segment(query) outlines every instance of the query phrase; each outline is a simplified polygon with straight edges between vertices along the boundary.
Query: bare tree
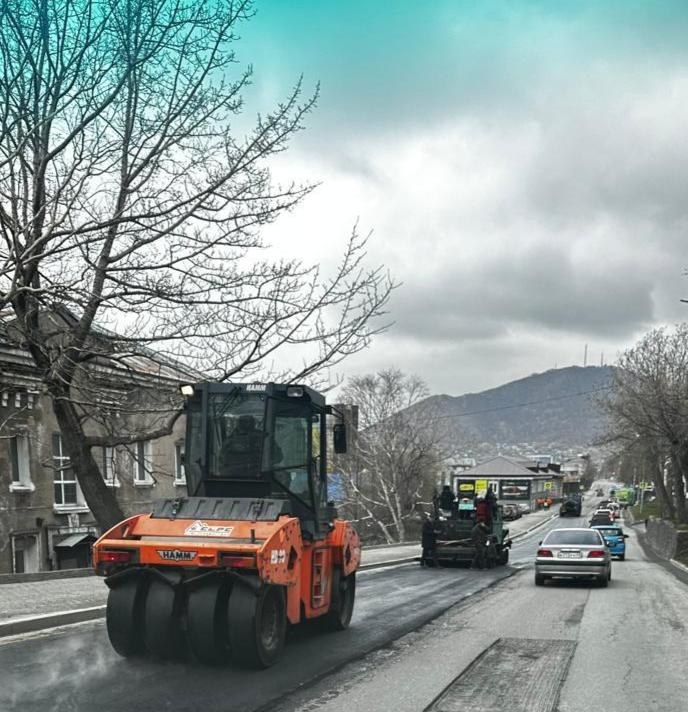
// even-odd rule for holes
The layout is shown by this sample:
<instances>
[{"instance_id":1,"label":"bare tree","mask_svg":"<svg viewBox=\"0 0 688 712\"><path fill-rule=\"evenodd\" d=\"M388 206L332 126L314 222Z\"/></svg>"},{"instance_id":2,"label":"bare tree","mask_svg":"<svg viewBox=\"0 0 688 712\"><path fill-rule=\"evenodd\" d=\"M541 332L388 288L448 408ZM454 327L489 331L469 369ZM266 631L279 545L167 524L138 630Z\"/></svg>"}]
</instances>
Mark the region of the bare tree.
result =
<instances>
[{"instance_id":1,"label":"bare tree","mask_svg":"<svg viewBox=\"0 0 688 712\"><path fill-rule=\"evenodd\" d=\"M353 513L359 512L358 520L372 523L388 543L406 540L408 522L416 515L419 504L429 499L436 483L438 471L443 457L440 445L444 434L430 407L423 407L428 393L425 383L417 377L407 375L396 369L387 369L374 374L351 378L344 389L344 402L359 405L359 434L353 453L340 464Z\"/></svg>"},{"instance_id":2,"label":"bare tree","mask_svg":"<svg viewBox=\"0 0 688 712\"><path fill-rule=\"evenodd\" d=\"M218 380L255 375L269 367L278 378L308 379L366 346L382 325L379 321L393 285L383 269L365 266L365 240L353 232L332 275L297 260L272 260L258 231L305 198L312 186L274 184L265 161L285 149L314 106L316 95L303 98L301 81L243 137L233 130L252 71L239 69L234 50L238 28L253 12L247 0L5 0L0 5L0 308L11 308L16 339L29 351L50 396L67 451L88 504L102 528L113 524L122 514L110 490L105 487L91 452L92 446L125 444L169 431L179 406L166 378L148 392L160 421L151 429L148 418L136 418L144 408L132 400L141 363L180 362ZM95 375L94 364L131 373L131 385L115 397L119 408L130 407L134 430L123 437L89 430L113 381ZM298 354L298 368L283 367L285 350Z\"/></svg>"},{"instance_id":3,"label":"bare tree","mask_svg":"<svg viewBox=\"0 0 688 712\"><path fill-rule=\"evenodd\" d=\"M604 405L612 420L612 432L609 437L626 448L640 450L654 481L663 510L683 524L688 522L688 511L686 507L686 474L688 466L688 325L682 324L673 329L656 329L645 335L636 345L621 356L614 377L611 393ZM670 488L665 487L664 473L667 463Z\"/></svg>"}]
</instances>

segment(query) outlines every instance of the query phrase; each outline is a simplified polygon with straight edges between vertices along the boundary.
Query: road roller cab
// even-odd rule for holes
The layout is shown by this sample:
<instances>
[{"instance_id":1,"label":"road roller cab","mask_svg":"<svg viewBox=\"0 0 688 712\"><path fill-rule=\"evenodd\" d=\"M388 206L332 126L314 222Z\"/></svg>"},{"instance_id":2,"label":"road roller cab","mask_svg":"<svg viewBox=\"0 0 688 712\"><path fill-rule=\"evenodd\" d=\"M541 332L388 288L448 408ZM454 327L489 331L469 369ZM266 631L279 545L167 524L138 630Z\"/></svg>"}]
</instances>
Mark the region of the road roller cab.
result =
<instances>
[{"instance_id":1,"label":"road roller cab","mask_svg":"<svg viewBox=\"0 0 688 712\"><path fill-rule=\"evenodd\" d=\"M107 609L107 630L114 648L125 657L147 652L165 658L193 657L212 664L233 657L237 662L260 666L270 666L281 654L287 625L315 618L331 629L346 629L351 618L355 594L355 573L361 556L358 536L350 523L338 519L327 497L327 415L333 413L322 395L304 386L269 384L202 384L185 387L187 428L185 466L189 496L158 501L151 512L131 517L104 534L94 545L94 566L110 588ZM343 422L333 428L334 450L343 453L347 443Z\"/></svg>"}]
</instances>

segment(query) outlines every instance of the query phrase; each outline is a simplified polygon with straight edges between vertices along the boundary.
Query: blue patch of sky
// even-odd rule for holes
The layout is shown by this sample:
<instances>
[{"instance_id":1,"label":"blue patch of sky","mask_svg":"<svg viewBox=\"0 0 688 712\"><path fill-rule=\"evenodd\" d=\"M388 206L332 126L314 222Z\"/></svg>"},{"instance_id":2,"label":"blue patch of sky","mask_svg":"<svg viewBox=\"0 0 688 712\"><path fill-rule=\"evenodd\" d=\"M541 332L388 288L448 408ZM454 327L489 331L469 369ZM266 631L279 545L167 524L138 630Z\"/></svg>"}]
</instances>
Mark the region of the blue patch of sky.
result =
<instances>
[{"instance_id":1,"label":"blue patch of sky","mask_svg":"<svg viewBox=\"0 0 688 712\"><path fill-rule=\"evenodd\" d=\"M309 123L314 133L338 131L345 136L444 121L460 115L520 113L535 110L544 102L557 100L585 83L589 74L605 72L623 88L643 75L685 63L688 3L649 0L531 1L392 0L336 2L332 0L257 0L255 17L243 29L239 57L254 64L256 74L248 105L265 107L283 96L302 72L310 89L320 80L322 93L319 109Z\"/></svg>"}]
</instances>

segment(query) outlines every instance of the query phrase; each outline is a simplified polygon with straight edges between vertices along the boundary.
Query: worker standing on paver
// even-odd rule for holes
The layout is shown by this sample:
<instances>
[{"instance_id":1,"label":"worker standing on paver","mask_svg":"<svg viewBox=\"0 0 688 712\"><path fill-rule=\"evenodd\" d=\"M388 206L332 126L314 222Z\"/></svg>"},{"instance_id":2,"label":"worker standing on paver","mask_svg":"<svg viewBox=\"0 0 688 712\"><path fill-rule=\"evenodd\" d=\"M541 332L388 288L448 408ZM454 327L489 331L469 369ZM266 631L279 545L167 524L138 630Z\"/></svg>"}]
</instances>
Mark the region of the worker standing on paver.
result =
<instances>
[{"instance_id":1,"label":"worker standing on paver","mask_svg":"<svg viewBox=\"0 0 688 712\"><path fill-rule=\"evenodd\" d=\"M476 569L484 569L487 564L486 552L487 546L487 540L489 529L483 522L477 522L471 531L471 541L475 549L474 557L471 568Z\"/></svg>"},{"instance_id":2,"label":"worker standing on paver","mask_svg":"<svg viewBox=\"0 0 688 712\"><path fill-rule=\"evenodd\" d=\"M479 523L485 522L489 522L491 518L490 513L489 505L485 498L475 498L475 507L476 521Z\"/></svg>"},{"instance_id":3,"label":"worker standing on paver","mask_svg":"<svg viewBox=\"0 0 688 712\"><path fill-rule=\"evenodd\" d=\"M449 485L444 485L441 493L439 499L439 504L442 509L450 511L454 510L455 497Z\"/></svg>"},{"instance_id":4,"label":"worker standing on paver","mask_svg":"<svg viewBox=\"0 0 688 712\"><path fill-rule=\"evenodd\" d=\"M496 496L491 485L487 489L485 497L485 500L488 506L490 521L494 518L497 513L498 504Z\"/></svg>"}]
</instances>

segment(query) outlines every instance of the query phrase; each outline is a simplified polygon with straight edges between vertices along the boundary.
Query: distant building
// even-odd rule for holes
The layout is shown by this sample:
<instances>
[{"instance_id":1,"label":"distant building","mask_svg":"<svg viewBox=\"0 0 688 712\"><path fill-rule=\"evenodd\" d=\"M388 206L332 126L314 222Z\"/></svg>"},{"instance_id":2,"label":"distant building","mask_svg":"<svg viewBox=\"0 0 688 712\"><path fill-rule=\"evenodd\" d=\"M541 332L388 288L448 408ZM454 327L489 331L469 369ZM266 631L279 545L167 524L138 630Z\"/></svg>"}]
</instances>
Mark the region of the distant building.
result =
<instances>
[{"instance_id":1,"label":"distant building","mask_svg":"<svg viewBox=\"0 0 688 712\"><path fill-rule=\"evenodd\" d=\"M561 498L563 476L557 463L549 462L545 464L540 459L512 457L506 457L501 455L485 461L471 468L452 475L452 487L458 497L472 497L491 486L500 503L524 503L533 507L538 499L549 497L556 499Z\"/></svg>"},{"instance_id":2,"label":"distant building","mask_svg":"<svg viewBox=\"0 0 688 712\"><path fill-rule=\"evenodd\" d=\"M61 435L53 412L51 399L44 390L29 354L9 339L0 322L0 573L19 573L90 566L90 545L100 533L81 491L63 448ZM183 461L185 424L183 416L176 422L172 434L156 440L141 441L132 446L93 449L106 484L113 490L126 515L149 510L154 499L187 494ZM136 377L149 385L162 384L175 387L181 380L196 380L179 367L161 360L155 370L141 358L136 365ZM111 368L106 376L115 391L117 386L117 370Z\"/></svg>"}]
</instances>

